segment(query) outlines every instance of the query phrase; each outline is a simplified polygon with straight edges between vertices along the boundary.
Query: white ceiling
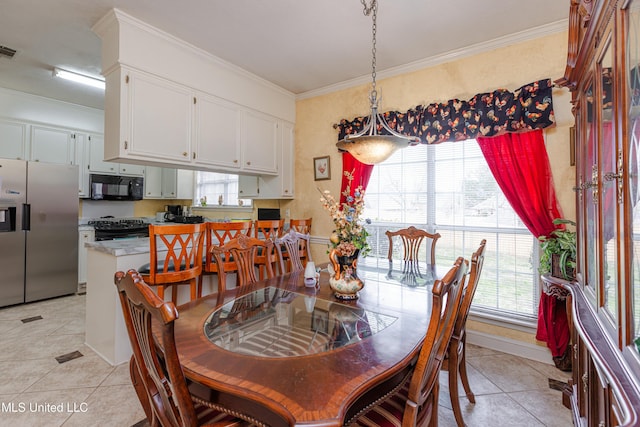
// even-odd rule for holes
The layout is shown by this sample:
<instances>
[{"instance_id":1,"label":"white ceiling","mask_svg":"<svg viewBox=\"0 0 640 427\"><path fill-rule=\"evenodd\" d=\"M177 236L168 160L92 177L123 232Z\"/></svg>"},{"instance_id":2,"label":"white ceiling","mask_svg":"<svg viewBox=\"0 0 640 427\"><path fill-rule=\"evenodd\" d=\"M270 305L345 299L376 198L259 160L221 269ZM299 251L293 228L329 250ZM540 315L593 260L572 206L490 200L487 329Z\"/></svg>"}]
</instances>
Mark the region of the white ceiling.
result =
<instances>
[{"instance_id":1,"label":"white ceiling","mask_svg":"<svg viewBox=\"0 0 640 427\"><path fill-rule=\"evenodd\" d=\"M213 54L296 94L307 94L358 79L371 80L371 17L364 16L359 0L84 0L1 0L0 5L0 44L19 51L13 59L0 58L0 86L92 107L103 108L103 92L52 78L53 66L94 75L100 75L100 40L90 28L113 7L128 14ZM522 1L512 0L450 0L438 2L421 0L379 0L377 47L377 68L379 77L387 70L440 57L445 59L469 46L488 48L513 37L521 39L566 28L570 1L552 0Z\"/></svg>"}]
</instances>

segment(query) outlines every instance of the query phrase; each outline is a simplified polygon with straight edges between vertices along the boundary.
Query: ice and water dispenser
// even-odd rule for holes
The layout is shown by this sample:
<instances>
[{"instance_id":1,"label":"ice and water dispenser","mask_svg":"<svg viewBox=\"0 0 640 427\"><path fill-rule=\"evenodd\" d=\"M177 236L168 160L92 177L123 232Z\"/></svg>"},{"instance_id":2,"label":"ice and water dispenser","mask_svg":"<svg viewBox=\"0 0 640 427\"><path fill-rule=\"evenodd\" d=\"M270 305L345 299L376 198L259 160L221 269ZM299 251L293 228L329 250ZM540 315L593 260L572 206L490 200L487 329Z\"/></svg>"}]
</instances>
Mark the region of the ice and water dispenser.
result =
<instances>
[{"instance_id":1,"label":"ice and water dispenser","mask_svg":"<svg viewBox=\"0 0 640 427\"><path fill-rule=\"evenodd\" d=\"M6 206L0 206L0 232L11 232L16 231L16 207Z\"/></svg>"}]
</instances>

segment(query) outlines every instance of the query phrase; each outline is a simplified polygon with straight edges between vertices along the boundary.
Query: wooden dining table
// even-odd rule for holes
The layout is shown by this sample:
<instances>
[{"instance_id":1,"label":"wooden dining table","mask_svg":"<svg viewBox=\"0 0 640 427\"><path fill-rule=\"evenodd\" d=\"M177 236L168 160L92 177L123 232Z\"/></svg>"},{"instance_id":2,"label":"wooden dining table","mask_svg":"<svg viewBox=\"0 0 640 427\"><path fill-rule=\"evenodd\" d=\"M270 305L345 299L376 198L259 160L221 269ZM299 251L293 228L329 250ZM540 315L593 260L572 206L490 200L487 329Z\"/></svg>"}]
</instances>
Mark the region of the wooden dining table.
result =
<instances>
[{"instance_id":1,"label":"wooden dining table","mask_svg":"<svg viewBox=\"0 0 640 427\"><path fill-rule=\"evenodd\" d=\"M358 273L365 283L356 301L343 302L337 299L329 287L329 272L321 271L316 287L305 285L303 271L261 281L245 287L228 290L222 295L210 295L180 306L175 328L177 351L187 380L201 384L206 399L251 416L270 426L340 426L399 387L411 372L425 336L429 319L432 296L430 292L435 270L427 271L420 281L404 281L401 267L394 275L385 267L358 267Z\"/></svg>"}]
</instances>

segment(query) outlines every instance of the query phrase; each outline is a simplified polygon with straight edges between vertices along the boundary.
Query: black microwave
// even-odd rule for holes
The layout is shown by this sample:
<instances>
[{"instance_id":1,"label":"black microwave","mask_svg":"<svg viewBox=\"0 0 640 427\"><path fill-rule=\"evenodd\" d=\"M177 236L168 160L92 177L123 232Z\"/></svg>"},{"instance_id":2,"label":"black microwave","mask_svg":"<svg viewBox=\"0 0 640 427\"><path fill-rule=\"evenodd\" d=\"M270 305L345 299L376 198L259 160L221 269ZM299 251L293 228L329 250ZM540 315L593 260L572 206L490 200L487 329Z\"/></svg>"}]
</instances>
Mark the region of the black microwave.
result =
<instances>
[{"instance_id":1,"label":"black microwave","mask_svg":"<svg viewBox=\"0 0 640 427\"><path fill-rule=\"evenodd\" d=\"M142 200L144 193L144 177L109 175L90 174L90 200L118 200L123 201Z\"/></svg>"}]
</instances>

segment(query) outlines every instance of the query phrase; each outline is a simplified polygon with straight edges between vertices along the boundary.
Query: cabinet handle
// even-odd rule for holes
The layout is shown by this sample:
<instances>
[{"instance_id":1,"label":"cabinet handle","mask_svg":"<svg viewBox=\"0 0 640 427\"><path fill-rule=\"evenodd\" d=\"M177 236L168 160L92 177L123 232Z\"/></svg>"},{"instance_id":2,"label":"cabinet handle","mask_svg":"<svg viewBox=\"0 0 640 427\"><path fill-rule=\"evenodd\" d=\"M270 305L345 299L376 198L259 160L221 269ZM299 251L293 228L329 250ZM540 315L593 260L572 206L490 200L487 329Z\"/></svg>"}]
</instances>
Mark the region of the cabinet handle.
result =
<instances>
[{"instance_id":1,"label":"cabinet handle","mask_svg":"<svg viewBox=\"0 0 640 427\"><path fill-rule=\"evenodd\" d=\"M239 160L235 159L234 158L233 163L237 163L236 164L239 162L237 161Z\"/></svg>"},{"instance_id":2,"label":"cabinet handle","mask_svg":"<svg viewBox=\"0 0 640 427\"><path fill-rule=\"evenodd\" d=\"M251 162L249 161L248 160L246 164L248 165L251 165Z\"/></svg>"},{"instance_id":3,"label":"cabinet handle","mask_svg":"<svg viewBox=\"0 0 640 427\"><path fill-rule=\"evenodd\" d=\"M196 154L194 151L192 154L192 158L195 159L196 159Z\"/></svg>"},{"instance_id":4,"label":"cabinet handle","mask_svg":"<svg viewBox=\"0 0 640 427\"><path fill-rule=\"evenodd\" d=\"M188 153L186 152L184 152L182 153L184 157L187 157L188 155Z\"/></svg>"},{"instance_id":5,"label":"cabinet handle","mask_svg":"<svg viewBox=\"0 0 640 427\"><path fill-rule=\"evenodd\" d=\"M588 374L585 372L581 378L583 385L583 391L585 395L587 395L588 389Z\"/></svg>"},{"instance_id":6,"label":"cabinet handle","mask_svg":"<svg viewBox=\"0 0 640 427\"><path fill-rule=\"evenodd\" d=\"M128 141L124 141L124 148L125 150L128 149Z\"/></svg>"},{"instance_id":7,"label":"cabinet handle","mask_svg":"<svg viewBox=\"0 0 640 427\"><path fill-rule=\"evenodd\" d=\"M285 188L284 193L288 193L288 189L286 189Z\"/></svg>"}]
</instances>

